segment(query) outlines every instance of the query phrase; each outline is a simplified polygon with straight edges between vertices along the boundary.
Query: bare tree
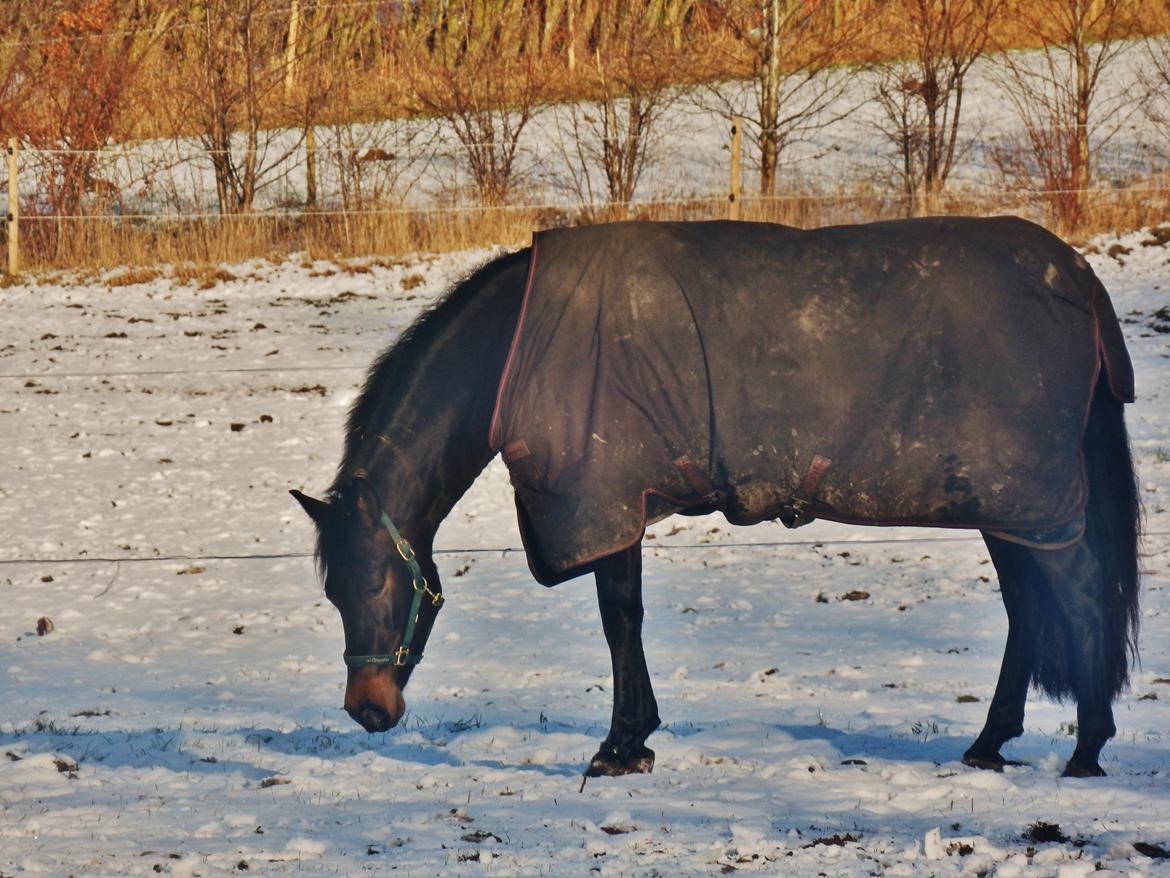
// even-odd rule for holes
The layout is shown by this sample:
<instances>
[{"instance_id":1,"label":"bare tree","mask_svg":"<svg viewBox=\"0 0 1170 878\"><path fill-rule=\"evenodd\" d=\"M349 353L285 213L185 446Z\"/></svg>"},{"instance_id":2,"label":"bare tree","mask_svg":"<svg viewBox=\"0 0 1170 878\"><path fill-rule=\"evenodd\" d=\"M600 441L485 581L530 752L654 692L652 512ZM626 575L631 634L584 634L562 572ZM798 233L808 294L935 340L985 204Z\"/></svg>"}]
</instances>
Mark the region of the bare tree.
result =
<instances>
[{"instance_id":1,"label":"bare tree","mask_svg":"<svg viewBox=\"0 0 1170 878\"><path fill-rule=\"evenodd\" d=\"M853 68L829 69L844 60L862 32L863 18L859 8L841 9L837 3L824 4L816 0L718 0L717 7L722 25L732 34L738 57L732 59L732 65L747 70L750 93L744 97L720 82L703 89L701 103L730 119L739 115L754 137L759 154L760 192L764 195L774 194L781 156L787 145L839 119L853 107L833 107L845 95L852 80Z\"/></svg>"},{"instance_id":2,"label":"bare tree","mask_svg":"<svg viewBox=\"0 0 1170 878\"><path fill-rule=\"evenodd\" d=\"M42 150L37 183L50 210L57 215L73 215L82 211L95 192L99 201L118 197L117 184L99 176L104 148L133 134L135 121L130 98L135 80L159 32L130 12L118 8L112 0L92 0L88 2L56 5L47 34L37 45L37 58L26 54L19 75L29 112L24 113L22 133L33 146Z\"/></svg>"},{"instance_id":3,"label":"bare tree","mask_svg":"<svg viewBox=\"0 0 1170 878\"><path fill-rule=\"evenodd\" d=\"M569 103L561 112L566 118L570 144L560 144L568 162L575 192L582 201L593 203L602 199L626 212L643 173L655 159L654 150L661 138L660 121L678 96L670 86L684 63L670 41L658 39L660 32L627 21L594 52L593 100ZM593 182L599 177L604 191Z\"/></svg>"},{"instance_id":4,"label":"bare tree","mask_svg":"<svg viewBox=\"0 0 1170 878\"><path fill-rule=\"evenodd\" d=\"M1143 113L1158 133L1163 161L1170 161L1170 38L1163 36L1156 36L1145 39L1144 48L1148 62L1142 65L1139 75L1146 98L1143 102ZM1170 11L1170 0L1166 3L1168 13Z\"/></svg>"},{"instance_id":5,"label":"bare tree","mask_svg":"<svg viewBox=\"0 0 1170 878\"><path fill-rule=\"evenodd\" d=\"M1107 102L1101 100L1100 88L1103 75L1131 45L1124 39L1134 32L1128 0L1056 0L1041 4L1020 4L1016 9L1019 25L1041 45L1037 52L1003 53L1004 89L1024 128L1024 157L1011 145L998 151L996 158L1002 169L1017 177L1034 179L1047 191L1060 220L1069 227L1075 227L1082 217L1084 192L1091 183L1093 172L1093 148L1107 142L1139 104L1123 97Z\"/></svg>"},{"instance_id":6,"label":"bare tree","mask_svg":"<svg viewBox=\"0 0 1170 878\"><path fill-rule=\"evenodd\" d=\"M419 112L441 116L449 123L463 150L480 200L485 205L503 205L517 185L519 175L518 152L520 138L544 100L539 51L525 42L534 32L529 19L532 10L515 9L513 15L492 15L490 0L462 0L445 9L445 17L427 20L425 27L413 20L399 31L398 60L411 85ZM503 0L507 5L521 7L519 0Z\"/></svg>"},{"instance_id":7,"label":"bare tree","mask_svg":"<svg viewBox=\"0 0 1170 878\"><path fill-rule=\"evenodd\" d=\"M283 99L290 64L313 48L310 41L295 42L287 53L289 0L206 0L192 9L188 38L180 50L191 63L189 77L177 81L178 100L173 103L173 125L177 138L193 132L206 151L214 173L219 210L223 213L247 212L253 208L257 192L289 166L289 159L301 149L304 135L327 93L320 80L301 102ZM298 120L294 129L276 127L292 119Z\"/></svg>"},{"instance_id":8,"label":"bare tree","mask_svg":"<svg viewBox=\"0 0 1170 878\"><path fill-rule=\"evenodd\" d=\"M905 0L904 14L896 19L897 32L890 36L899 44L913 47L912 58L882 65L875 93L884 115L883 131L896 146L904 193L911 211L929 212L931 199L942 190L961 150L960 129L967 73L989 43L992 22L1005 6L1005 0Z\"/></svg>"},{"instance_id":9,"label":"bare tree","mask_svg":"<svg viewBox=\"0 0 1170 878\"><path fill-rule=\"evenodd\" d=\"M24 135L27 122L22 115L26 101L36 81L34 59L35 53L48 31L54 16L49 4L35 6L17 3L0 3L0 32L4 37L0 44L0 137Z\"/></svg>"},{"instance_id":10,"label":"bare tree","mask_svg":"<svg viewBox=\"0 0 1170 878\"><path fill-rule=\"evenodd\" d=\"M343 209L359 211L401 205L431 165L438 132L434 123L399 119L389 119L379 123L360 125L341 123L329 126L331 144L327 153L333 160Z\"/></svg>"}]
</instances>

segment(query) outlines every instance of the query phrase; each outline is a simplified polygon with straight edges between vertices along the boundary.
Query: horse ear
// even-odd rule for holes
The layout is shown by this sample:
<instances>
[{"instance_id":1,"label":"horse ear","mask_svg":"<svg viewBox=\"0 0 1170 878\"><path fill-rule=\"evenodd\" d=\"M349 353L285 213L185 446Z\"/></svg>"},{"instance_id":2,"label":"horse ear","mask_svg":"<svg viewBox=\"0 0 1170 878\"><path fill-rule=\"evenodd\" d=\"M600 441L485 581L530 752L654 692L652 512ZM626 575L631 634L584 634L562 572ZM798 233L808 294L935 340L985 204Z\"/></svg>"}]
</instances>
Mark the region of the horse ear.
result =
<instances>
[{"instance_id":1,"label":"horse ear","mask_svg":"<svg viewBox=\"0 0 1170 878\"><path fill-rule=\"evenodd\" d=\"M354 502L361 521L367 530L377 529L380 525L382 511L382 504L370 482L364 477L358 476L353 479Z\"/></svg>"},{"instance_id":2,"label":"horse ear","mask_svg":"<svg viewBox=\"0 0 1170 878\"><path fill-rule=\"evenodd\" d=\"M318 525L323 525L330 512L329 504L323 501L316 499L297 490L293 489L289 493L294 497L311 519Z\"/></svg>"}]
</instances>

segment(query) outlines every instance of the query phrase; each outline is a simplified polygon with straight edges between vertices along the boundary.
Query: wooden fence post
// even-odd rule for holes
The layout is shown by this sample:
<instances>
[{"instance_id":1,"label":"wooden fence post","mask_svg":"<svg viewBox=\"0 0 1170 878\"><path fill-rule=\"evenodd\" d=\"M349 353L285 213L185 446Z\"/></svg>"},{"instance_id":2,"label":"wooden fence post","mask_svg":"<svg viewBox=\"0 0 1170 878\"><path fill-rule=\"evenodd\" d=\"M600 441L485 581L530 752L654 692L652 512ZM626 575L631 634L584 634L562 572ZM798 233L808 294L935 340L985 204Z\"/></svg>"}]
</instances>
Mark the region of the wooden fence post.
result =
<instances>
[{"instance_id":1,"label":"wooden fence post","mask_svg":"<svg viewBox=\"0 0 1170 878\"><path fill-rule=\"evenodd\" d=\"M18 188L18 158L17 154L18 144L17 138L13 137L8 140L7 150L8 182L8 208L6 217L7 225L8 253L8 275L15 276L20 272L19 246L19 211Z\"/></svg>"},{"instance_id":2,"label":"wooden fence post","mask_svg":"<svg viewBox=\"0 0 1170 878\"><path fill-rule=\"evenodd\" d=\"M732 130L730 177L730 185L728 197L728 220L738 220L740 216L740 201L742 189L741 168L742 140L742 118L737 115L732 118Z\"/></svg>"}]
</instances>

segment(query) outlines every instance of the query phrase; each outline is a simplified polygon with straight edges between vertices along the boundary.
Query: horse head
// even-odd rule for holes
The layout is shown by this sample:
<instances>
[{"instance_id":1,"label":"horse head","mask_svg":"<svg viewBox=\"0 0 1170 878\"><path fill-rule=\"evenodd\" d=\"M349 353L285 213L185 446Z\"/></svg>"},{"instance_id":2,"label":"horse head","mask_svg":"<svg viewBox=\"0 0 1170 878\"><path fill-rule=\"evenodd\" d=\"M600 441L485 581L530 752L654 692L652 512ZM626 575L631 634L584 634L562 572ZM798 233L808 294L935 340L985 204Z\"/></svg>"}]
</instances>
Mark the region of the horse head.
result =
<instances>
[{"instance_id":1,"label":"horse head","mask_svg":"<svg viewBox=\"0 0 1170 878\"><path fill-rule=\"evenodd\" d=\"M327 501L315 499L295 490L290 492L318 527L317 557L327 597L341 615L345 641L344 659L348 669L344 709L369 732L383 732L397 725L406 709L402 691L422 654L422 650L443 600L436 569L431 559L428 539L420 555L391 519L377 493L366 479L359 477L331 493Z\"/></svg>"}]
</instances>

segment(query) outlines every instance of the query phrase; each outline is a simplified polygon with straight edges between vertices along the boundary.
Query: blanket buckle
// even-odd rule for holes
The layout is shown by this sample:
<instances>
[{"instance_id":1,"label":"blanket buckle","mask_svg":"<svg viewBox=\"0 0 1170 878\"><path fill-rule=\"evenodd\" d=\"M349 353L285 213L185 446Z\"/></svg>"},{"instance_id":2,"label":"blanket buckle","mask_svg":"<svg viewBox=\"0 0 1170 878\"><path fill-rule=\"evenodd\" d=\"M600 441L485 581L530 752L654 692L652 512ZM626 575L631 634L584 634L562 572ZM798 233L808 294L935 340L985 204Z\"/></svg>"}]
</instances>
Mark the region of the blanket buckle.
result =
<instances>
[{"instance_id":1,"label":"blanket buckle","mask_svg":"<svg viewBox=\"0 0 1170 878\"><path fill-rule=\"evenodd\" d=\"M820 454L814 454L808 470L792 498L777 517L787 528L794 529L816 521L815 516L809 514L808 509L824 475L832 464L832 459Z\"/></svg>"}]
</instances>

